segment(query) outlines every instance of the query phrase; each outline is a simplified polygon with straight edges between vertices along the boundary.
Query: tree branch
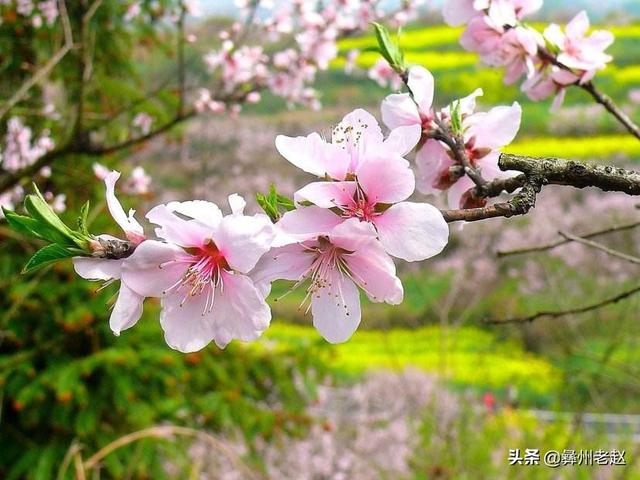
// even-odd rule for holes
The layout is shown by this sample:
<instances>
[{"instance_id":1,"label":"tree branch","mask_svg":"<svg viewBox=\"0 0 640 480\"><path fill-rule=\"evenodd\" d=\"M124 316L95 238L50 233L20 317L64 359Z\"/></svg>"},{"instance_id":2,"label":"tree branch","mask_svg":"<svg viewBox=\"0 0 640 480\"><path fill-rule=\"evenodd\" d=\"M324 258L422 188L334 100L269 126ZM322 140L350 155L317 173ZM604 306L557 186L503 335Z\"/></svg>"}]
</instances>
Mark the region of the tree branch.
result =
<instances>
[{"instance_id":1,"label":"tree branch","mask_svg":"<svg viewBox=\"0 0 640 480\"><path fill-rule=\"evenodd\" d=\"M484 323L494 325L510 324L529 323L541 318L558 318L574 314L578 314L596 310L623 300L639 292L640 292L640 285L631 289L593 304L581 307L555 311L542 311L527 317L522 317L510 318L502 320L494 320L490 319L484 320Z\"/></svg>"},{"instance_id":2,"label":"tree branch","mask_svg":"<svg viewBox=\"0 0 640 480\"><path fill-rule=\"evenodd\" d=\"M560 231L559 234L569 240L597 249L606 253L609 255L622 259L635 264L640 264L640 258L630 255L624 253L616 250L594 241L588 240L568 232Z\"/></svg>"},{"instance_id":3,"label":"tree branch","mask_svg":"<svg viewBox=\"0 0 640 480\"><path fill-rule=\"evenodd\" d=\"M502 153L498 163L501 170L505 171L509 170L518 171L523 174L509 179L502 179L476 186L474 193L485 198L499 195L503 191L510 192L522 188L511 200L484 207L458 210L442 210L446 222L465 221L475 221L498 217L508 217L525 214L535 206L535 200L542 187L549 184L571 186L577 188L596 187L604 191L615 191L633 195L640 195L640 174L636 172L614 167L610 165L591 165L575 161L551 157L532 157Z\"/></svg>"},{"instance_id":4,"label":"tree branch","mask_svg":"<svg viewBox=\"0 0 640 480\"><path fill-rule=\"evenodd\" d=\"M58 0L58 6L64 34L64 42L62 47L51 57L47 63L32 76L27 79L18 89L11 98L4 103L0 109L0 120L19 102L20 102L31 88L47 76L52 69L66 56L73 46L73 40L67 11L64 0Z\"/></svg>"},{"instance_id":5,"label":"tree branch","mask_svg":"<svg viewBox=\"0 0 640 480\"><path fill-rule=\"evenodd\" d=\"M578 86L589 93L594 98L596 102L602 105L608 111L634 136L640 140L640 127L634 123L632 119L621 109L617 106L609 96L598 90L592 81L590 81L583 84L578 84Z\"/></svg>"},{"instance_id":6,"label":"tree branch","mask_svg":"<svg viewBox=\"0 0 640 480\"><path fill-rule=\"evenodd\" d=\"M542 245L521 248L507 251L497 251L496 253L498 257L503 257L544 251L556 248L557 247L571 242L572 240L565 237ZM613 226L603 229L580 235L580 238L587 239L603 235L632 229L640 226L640 221L636 221L626 224Z\"/></svg>"}]
</instances>

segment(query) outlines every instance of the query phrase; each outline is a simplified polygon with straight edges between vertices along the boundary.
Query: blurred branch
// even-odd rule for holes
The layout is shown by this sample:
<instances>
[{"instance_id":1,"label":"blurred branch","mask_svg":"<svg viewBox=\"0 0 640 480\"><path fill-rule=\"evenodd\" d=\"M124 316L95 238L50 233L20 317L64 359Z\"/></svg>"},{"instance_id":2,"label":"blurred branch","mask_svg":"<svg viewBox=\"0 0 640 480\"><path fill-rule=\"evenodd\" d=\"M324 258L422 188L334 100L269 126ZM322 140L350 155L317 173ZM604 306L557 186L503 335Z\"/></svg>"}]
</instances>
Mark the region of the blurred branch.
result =
<instances>
[{"instance_id":1,"label":"blurred branch","mask_svg":"<svg viewBox=\"0 0 640 480\"><path fill-rule=\"evenodd\" d=\"M608 111L634 136L640 140L640 127L634 123L632 119L620 108L616 105L610 97L597 89L593 82L591 81L582 84L578 84L578 86L589 93L594 98L596 102L603 106Z\"/></svg>"},{"instance_id":2,"label":"blurred branch","mask_svg":"<svg viewBox=\"0 0 640 480\"><path fill-rule=\"evenodd\" d=\"M88 132L83 131L84 115L84 102L86 91L86 87L90 80L93 66L92 58L89 47L89 37L90 33L89 24L92 18L101 4L103 0L95 0L82 17L80 35L80 43L78 47L78 53L79 57L78 66L78 89L76 115L75 123L73 129L73 137L75 142L80 143L88 142Z\"/></svg>"},{"instance_id":3,"label":"blurred branch","mask_svg":"<svg viewBox=\"0 0 640 480\"><path fill-rule=\"evenodd\" d=\"M569 240L597 249L606 253L611 256L619 258L635 264L640 264L640 258L630 255L624 253L610 248L603 244L586 239L583 238L564 231L560 231L559 234Z\"/></svg>"},{"instance_id":4,"label":"blurred branch","mask_svg":"<svg viewBox=\"0 0 640 480\"><path fill-rule=\"evenodd\" d=\"M68 14L64 0L58 0L59 13L64 33L64 41L62 47L50 58L48 62L33 75L26 80L18 89L11 98L4 103L0 108L0 120L10 111L10 109L23 99L29 90L47 76L50 72L67 54L73 46L73 38Z\"/></svg>"},{"instance_id":5,"label":"blurred branch","mask_svg":"<svg viewBox=\"0 0 640 480\"><path fill-rule=\"evenodd\" d=\"M572 240L566 237L541 245L521 248L507 251L496 251L498 257L502 257L537 252L546 251L571 242ZM583 239L587 239L603 235L632 229L640 226L640 221L636 221L626 224L613 226L581 235L579 236Z\"/></svg>"},{"instance_id":6,"label":"blurred branch","mask_svg":"<svg viewBox=\"0 0 640 480\"><path fill-rule=\"evenodd\" d=\"M636 287L596 303L581 307L555 311L542 311L530 316L511 318L500 320L494 320L490 319L484 320L484 323L494 325L525 323L532 322L540 318L558 318L574 314L579 314L596 310L623 300L639 292L640 292L640 286L636 286Z\"/></svg>"},{"instance_id":7,"label":"blurred branch","mask_svg":"<svg viewBox=\"0 0 640 480\"><path fill-rule=\"evenodd\" d=\"M90 145L77 153L81 153L93 156L98 156L107 155L145 142L171 129L175 126L187 120L196 116L197 112L195 110L191 110L184 113L179 113L172 119L168 121L168 122L144 135L132 138L116 144L104 146L98 145ZM2 188L0 183L0 190Z\"/></svg>"},{"instance_id":8,"label":"blurred branch","mask_svg":"<svg viewBox=\"0 0 640 480\"><path fill-rule=\"evenodd\" d=\"M614 103L610 97L599 90L591 80L581 84L579 80L571 85L581 88L589 93L593 97L595 101L603 106L610 113L634 136L640 140L640 129L626 113ZM573 73L573 70L557 60L556 56L544 47L538 47L538 54L540 58L562 69Z\"/></svg>"},{"instance_id":9,"label":"blurred branch","mask_svg":"<svg viewBox=\"0 0 640 480\"><path fill-rule=\"evenodd\" d=\"M186 9L183 3L181 7L180 15L178 20L177 37L177 57L178 79L179 98L178 111L178 115L184 114L185 100L186 74L185 55L184 49L185 45L185 23Z\"/></svg>"},{"instance_id":10,"label":"blurred branch","mask_svg":"<svg viewBox=\"0 0 640 480\"><path fill-rule=\"evenodd\" d=\"M92 456L82 463L83 470L90 470L98 466L100 461L113 452L120 448L142 439L149 438L170 439L175 436L184 436L199 439L205 442L229 459L239 472L242 472L242 478L251 479L261 479L263 477L248 467L238 455L229 447L212 435L205 432L190 428L175 426L156 426L134 432L119 438L105 446Z\"/></svg>"}]
</instances>

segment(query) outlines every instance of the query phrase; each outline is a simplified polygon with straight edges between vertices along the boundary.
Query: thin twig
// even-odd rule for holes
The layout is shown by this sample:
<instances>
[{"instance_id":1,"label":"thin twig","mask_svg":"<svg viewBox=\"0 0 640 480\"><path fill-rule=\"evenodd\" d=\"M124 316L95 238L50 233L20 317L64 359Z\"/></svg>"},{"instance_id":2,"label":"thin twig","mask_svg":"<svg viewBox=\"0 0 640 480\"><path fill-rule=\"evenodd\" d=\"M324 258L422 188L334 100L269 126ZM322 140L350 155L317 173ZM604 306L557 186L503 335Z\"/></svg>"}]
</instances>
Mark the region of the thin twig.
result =
<instances>
[{"instance_id":1,"label":"thin twig","mask_svg":"<svg viewBox=\"0 0 640 480\"><path fill-rule=\"evenodd\" d=\"M64 42L62 46L49 60L49 61L32 76L27 79L16 91L13 96L0 107L0 119L2 119L17 103L21 101L31 88L45 78L50 72L67 54L73 46L73 40L68 16L64 0L58 0L60 16L64 34Z\"/></svg>"},{"instance_id":2,"label":"thin twig","mask_svg":"<svg viewBox=\"0 0 640 480\"><path fill-rule=\"evenodd\" d=\"M635 264L640 264L640 258L618 251L600 243L592 241L564 231L559 231L558 233L565 238L590 247L597 249L606 253L611 256L619 258Z\"/></svg>"},{"instance_id":3,"label":"thin twig","mask_svg":"<svg viewBox=\"0 0 640 480\"><path fill-rule=\"evenodd\" d=\"M433 121L438 125L438 129L432 134L433 138L441 141L449 147L458 163L464 168L464 171L474 183L478 187L482 188L488 183L482 176L479 170L472 165L468 157L462 136L454 134L451 130L440 118L436 117Z\"/></svg>"},{"instance_id":4,"label":"thin twig","mask_svg":"<svg viewBox=\"0 0 640 480\"><path fill-rule=\"evenodd\" d=\"M83 462L83 466L86 470L90 470L96 467L102 459L118 449L132 443L145 438L169 438L176 435L197 438L204 441L227 457L244 476L243 478L260 479L263 477L248 467L236 453L221 441L216 438L212 435L205 432L190 428L175 426L156 426L134 432L119 438L104 447L85 461Z\"/></svg>"},{"instance_id":5,"label":"thin twig","mask_svg":"<svg viewBox=\"0 0 640 480\"><path fill-rule=\"evenodd\" d=\"M579 80L571 85L581 88L589 93L597 103L601 104L610 113L636 138L640 139L640 129L623 110L618 107L609 96L597 89L592 81L581 83ZM538 49L538 56L544 61L554 65L564 70L574 73L572 69L557 60L556 55L550 52L544 47L540 46Z\"/></svg>"},{"instance_id":6,"label":"thin twig","mask_svg":"<svg viewBox=\"0 0 640 480\"><path fill-rule=\"evenodd\" d=\"M550 250L562 245L564 245L571 242L572 240L566 238L562 238L548 243L530 247L526 247L505 251L497 251L496 253L498 257L503 257L538 252ZM640 226L640 221L636 221L626 224L612 226L599 230L580 235L581 238L586 239L617 232L629 230Z\"/></svg>"},{"instance_id":7,"label":"thin twig","mask_svg":"<svg viewBox=\"0 0 640 480\"><path fill-rule=\"evenodd\" d=\"M179 96L178 115L184 115L185 99L186 76L185 61L185 23L186 9L183 3L181 7L180 15L178 20L177 37L177 60Z\"/></svg>"},{"instance_id":8,"label":"thin twig","mask_svg":"<svg viewBox=\"0 0 640 480\"><path fill-rule=\"evenodd\" d=\"M631 296L639 292L640 292L640 285L616 295L616 296L605 299L597 303L591 304L586 306L573 308L564 310L552 311L542 311L527 317L520 317L498 320L486 319L483 323L495 325L509 324L528 323L532 322L540 318L548 317L549 318L557 318L569 315L579 314L599 309L611 304L614 304Z\"/></svg>"},{"instance_id":9,"label":"thin twig","mask_svg":"<svg viewBox=\"0 0 640 480\"><path fill-rule=\"evenodd\" d=\"M634 123L632 119L620 108L617 106L609 96L598 90L593 82L591 81L582 84L577 85L589 93L594 98L596 102L603 106L608 111L634 136L640 140L640 127Z\"/></svg>"}]
</instances>

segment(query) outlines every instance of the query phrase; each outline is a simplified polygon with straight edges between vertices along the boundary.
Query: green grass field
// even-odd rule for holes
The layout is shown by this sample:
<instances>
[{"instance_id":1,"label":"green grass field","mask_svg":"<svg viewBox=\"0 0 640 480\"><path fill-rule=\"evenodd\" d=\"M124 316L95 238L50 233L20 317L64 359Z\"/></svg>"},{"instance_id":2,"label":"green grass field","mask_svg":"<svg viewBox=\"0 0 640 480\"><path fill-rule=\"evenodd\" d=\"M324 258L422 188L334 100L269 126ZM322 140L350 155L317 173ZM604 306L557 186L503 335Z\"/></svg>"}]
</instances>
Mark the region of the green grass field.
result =
<instances>
[{"instance_id":1,"label":"green grass field","mask_svg":"<svg viewBox=\"0 0 640 480\"><path fill-rule=\"evenodd\" d=\"M367 330L358 330L348 343L334 345L326 344L312 327L288 324L275 320L262 341L262 345L274 343L288 345L312 342L323 342L323 348L328 354L330 366L343 375L351 376L361 374L367 371L382 369L401 370L411 366L437 375L451 385L459 387L470 387L481 391L487 389L501 393L508 387L516 387L524 401L539 405L550 402L560 385L560 373L548 360L526 352L517 341L498 339L495 334L473 327L450 327L432 326L415 329Z\"/></svg>"}]
</instances>

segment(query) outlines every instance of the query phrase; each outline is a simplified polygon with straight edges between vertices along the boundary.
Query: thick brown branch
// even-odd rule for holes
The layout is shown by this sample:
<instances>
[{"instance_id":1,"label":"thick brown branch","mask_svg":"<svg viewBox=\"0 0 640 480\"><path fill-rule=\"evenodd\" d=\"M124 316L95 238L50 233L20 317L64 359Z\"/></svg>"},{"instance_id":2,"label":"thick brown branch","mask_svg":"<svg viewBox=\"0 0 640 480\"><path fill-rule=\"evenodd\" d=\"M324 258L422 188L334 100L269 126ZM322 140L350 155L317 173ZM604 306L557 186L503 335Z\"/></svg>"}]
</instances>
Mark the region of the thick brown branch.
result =
<instances>
[{"instance_id":1,"label":"thick brown branch","mask_svg":"<svg viewBox=\"0 0 640 480\"><path fill-rule=\"evenodd\" d=\"M517 249L505 251L500 251L496 252L498 257L503 257L544 251L553 249L557 247L571 242L572 240L566 238L562 238L545 244L529 247L525 247ZM640 226L640 221L635 221L627 224L618 225L580 235L581 238L586 239L621 231L632 229Z\"/></svg>"},{"instance_id":2,"label":"thick brown branch","mask_svg":"<svg viewBox=\"0 0 640 480\"><path fill-rule=\"evenodd\" d=\"M475 187L475 194L480 198L494 197L504 191L509 192L522 188L511 200L479 208L456 210L444 210L443 215L448 222L461 221L475 221L498 217L508 217L525 214L535 206L535 196L545 184L572 186L576 188L595 187L605 191L617 191L632 195L640 195L640 174L636 172L614 167L610 165L591 165L575 161L551 157L532 157L502 153L499 159L499 167L504 171L511 170L523 173L512 178L492 181Z\"/></svg>"},{"instance_id":3,"label":"thick brown branch","mask_svg":"<svg viewBox=\"0 0 640 480\"><path fill-rule=\"evenodd\" d=\"M536 176L543 178L549 184L572 186L576 188L596 187L604 191L614 191L621 192L631 195L640 195L640 174L636 172L614 167L610 165L592 165L579 162L552 157L532 157L502 153L499 159L499 167L503 170L514 170L524 173L527 177Z\"/></svg>"},{"instance_id":4,"label":"thick brown branch","mask_svg":"<svg viewBox=\"0 0 640 480\"><path fill-rule=\"evenodd\" d=\"M476 221L498 217L509 217L527 214L529 210L535 206L536 196L540 192L543 182L541 178L536 176L532 176L522 185L519 185L523 188L510 200L483 207L457 210L440 210L447 222L464 221Z\"/></svg>"},{"instance_id":5,"label":"thick brown branch","mask_svg":"<svg viewBox=\"0 0 640 480\"><path fill-rule=\"evenodd\" d=\"M614 304L631 296L639 292L640 292L640 285L631 289L593 304L564 310L552 311L542 311L532 315L524 317L520 317L498 320L488 319L483 322L487 324L497 325L508 324L529 323L541 318L558 318L570 315L584 313L602 308L609 305Z\"/></svg>"}]
</instances>

